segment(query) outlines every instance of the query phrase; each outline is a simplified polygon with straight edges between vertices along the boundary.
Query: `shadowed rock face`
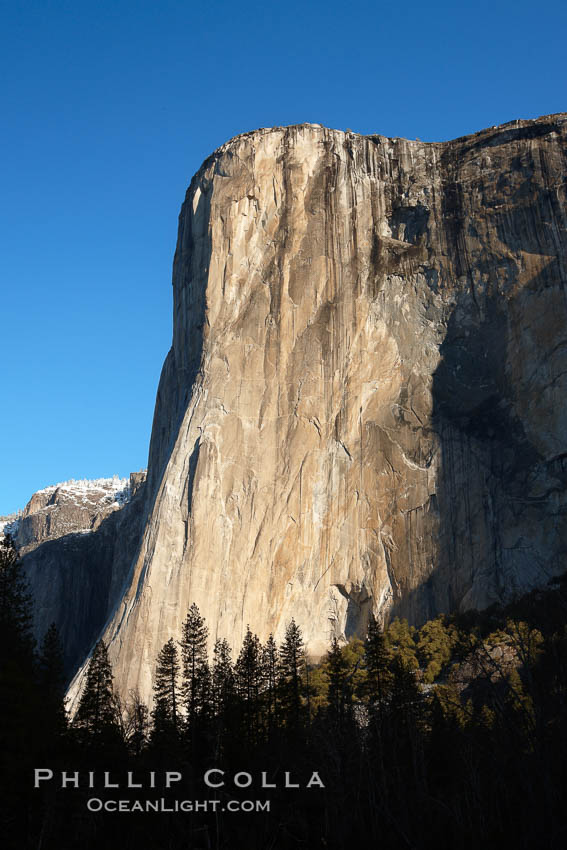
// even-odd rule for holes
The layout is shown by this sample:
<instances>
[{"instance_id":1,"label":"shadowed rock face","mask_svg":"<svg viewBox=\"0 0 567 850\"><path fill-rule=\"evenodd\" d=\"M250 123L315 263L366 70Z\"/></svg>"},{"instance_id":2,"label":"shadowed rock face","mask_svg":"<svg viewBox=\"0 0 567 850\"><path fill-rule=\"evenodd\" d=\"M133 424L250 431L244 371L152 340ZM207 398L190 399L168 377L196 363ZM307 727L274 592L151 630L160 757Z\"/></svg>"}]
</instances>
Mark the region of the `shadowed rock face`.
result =
<instances>
[{"instance_id":1,"label":"shadowed rock face","mask_svg":"<svg viewBox=\"0 0 567 850\"><path fill-rule=\"evenodd\" d=\"M177 637L188 606L195 601L216 635L239 647L247 624L264 640L272 630L278 640L294 616L312 652L324 651L330 634L347 637L364 630L370 611L379 617L400 614L419 622L439 612L488 604L541 582L565 568L565 482L567 478L566 163L567 115L557 115L530 122L515 122L451 142L433 144L338 132L314 124L262 130L236 137L216 151L194 177L181 210L174 273L174 342L163 369L154 420L147 485L147 520L128 589L106 633L117 680L124 692L137 685L147 699L156 653L170 636Z\"/></svg>"},{"instance_id":2,"label":"shadowed rock face","mask_svg":"<svg viewBox=\"0 0 567 850\"><path fill-rule=\"evenodd\" d=\"M71 678L100 634L124 591L124 583L139 543L142 522L144 473L132 473L129 482L102 478L96 482L68 482L39 491L32 496L17 524L15 542L21 555L34 600L34 633L39 644L51 623L56 622L62 642L66 672Z\"/></svg>"}]
</instances>

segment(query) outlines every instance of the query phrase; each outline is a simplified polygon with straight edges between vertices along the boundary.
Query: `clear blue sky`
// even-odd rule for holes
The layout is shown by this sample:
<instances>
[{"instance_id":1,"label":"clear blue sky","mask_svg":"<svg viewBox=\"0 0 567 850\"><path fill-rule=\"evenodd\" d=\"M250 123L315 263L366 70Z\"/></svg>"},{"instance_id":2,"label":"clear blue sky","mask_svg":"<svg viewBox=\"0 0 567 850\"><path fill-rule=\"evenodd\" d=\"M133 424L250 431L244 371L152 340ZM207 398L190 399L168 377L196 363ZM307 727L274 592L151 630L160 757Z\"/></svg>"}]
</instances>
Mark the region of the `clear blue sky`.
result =
<instances>
[{"instance_id":1,"label":"clear blue sky","mask_svg":"<svg viewBox=\"0 0 567 850\"><path fill-rule=\"evenodd\" d=\"M171 270L179 208L192 174L213 149L235 134L259 127L313 121L335 128L440 141L510 120L567 110L566 15L564 3L501 0L471 3L407 2L246 2L167 0L2 0L0 6L1 132L2 166L0 236L2 413L0 421L0 515L24 506L35 489L69 478L123 475L145 466L159 372L171 339Z\"/></svg>"}]
</instances>

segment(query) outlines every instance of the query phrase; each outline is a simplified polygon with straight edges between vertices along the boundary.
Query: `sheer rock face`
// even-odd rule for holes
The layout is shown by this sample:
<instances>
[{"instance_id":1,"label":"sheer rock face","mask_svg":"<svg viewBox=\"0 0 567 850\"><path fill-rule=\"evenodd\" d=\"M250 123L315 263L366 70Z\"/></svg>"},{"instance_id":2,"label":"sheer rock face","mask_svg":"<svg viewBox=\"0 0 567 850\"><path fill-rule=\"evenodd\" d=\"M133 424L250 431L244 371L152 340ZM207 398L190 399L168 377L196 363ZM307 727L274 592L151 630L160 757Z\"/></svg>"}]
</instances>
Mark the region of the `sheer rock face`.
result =
<instances>
[{"instance_id":1,"label":"sheer rock face","mask_svg":"<svg viewBox=\"0 0 567 850\"><path fill-rule=\"evenodd\" d=\"M208 622L212 638L225 637L238 650L248 623L264 640L272 630L278 640L293 616L313 654L323 652L332 633L344 638L363 631L370 611L380 618L398 613L418 623L439 612L486 605L534 585L565 569L567 452L566 195L566 115L508 124L451 142L434 144L338 132L314 124L261 130L235 138L217 150L194 176L181 211L174 267L174 332L158 393L148 471L148 518L128 589L105 635L121 690L137 686L148 699L156 655L169 636L177 637L189 605L195 601Z\"/></svg>"}]
</instances>

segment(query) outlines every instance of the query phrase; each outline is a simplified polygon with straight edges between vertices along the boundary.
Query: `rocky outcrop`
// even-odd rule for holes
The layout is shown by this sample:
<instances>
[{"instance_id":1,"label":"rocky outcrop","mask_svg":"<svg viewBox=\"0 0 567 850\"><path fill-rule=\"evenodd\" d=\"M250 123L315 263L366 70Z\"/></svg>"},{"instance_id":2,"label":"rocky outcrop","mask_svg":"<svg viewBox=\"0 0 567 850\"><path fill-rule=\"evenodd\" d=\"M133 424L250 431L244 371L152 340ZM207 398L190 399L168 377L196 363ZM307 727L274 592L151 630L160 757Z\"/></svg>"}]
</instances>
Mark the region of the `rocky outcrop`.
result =
<instances>
[{"instance_id":1,"label":"rocky outcrop","mask_svg":"<svg viewBox=\"0 0 567 850\"><path fill-rule=\"evenodd\" d=\"M44 541L58 539L66 534L77 533L88 533L96 530L108 515L122 506L129 498L129 485L127 480L117 478L107 479L72 481L50 486L34 493L24 510L18 524L16 539L19 551L23 555L33 550Z\"/></svg>"},{"instance_id":2,"label":"rocky outcrop","mask_svg":"<svg viewBox=\"0 0 567 850\"><path fill-rule=\"evenodd\" d=\"M272 630L278 639L294 616L313 654L323 651L331 633L344 638L364 630L368 615L405 615L417 623L440 612L489 604L541 582L565 568L567 451L566 200L566 115L519 121L450 142L434 144L341 132L310 124L261 130L237 137L218 149L195 174L182 208L173 274L174 310L173 344L163 369L156 406L149 461L147 519L127 590L105 633L117 679L124 691L137 685L147 699L156 654L168 637L177 636L189 604L195 601L208 621L212 637L225 637L238 648L248 623L264 639Z\"/></svg>"},{"instance_id":3,"label":"rocky outcrop","mask_svg":"<svg viewBox=\"0 0 567 850\"><path fill-rule=\"evenodd\" d=\"M12 534L22 559L34 602L34 634L39 643L52 621L56 623L61 636L67 673L71 676L79 666L104 627L124 591L124 582L139 542L142 514L144 473L133 473L129 480L107 479L72 481L48 487L34 494L21 515L5 529Z\"/></svg>"}]
</instances>

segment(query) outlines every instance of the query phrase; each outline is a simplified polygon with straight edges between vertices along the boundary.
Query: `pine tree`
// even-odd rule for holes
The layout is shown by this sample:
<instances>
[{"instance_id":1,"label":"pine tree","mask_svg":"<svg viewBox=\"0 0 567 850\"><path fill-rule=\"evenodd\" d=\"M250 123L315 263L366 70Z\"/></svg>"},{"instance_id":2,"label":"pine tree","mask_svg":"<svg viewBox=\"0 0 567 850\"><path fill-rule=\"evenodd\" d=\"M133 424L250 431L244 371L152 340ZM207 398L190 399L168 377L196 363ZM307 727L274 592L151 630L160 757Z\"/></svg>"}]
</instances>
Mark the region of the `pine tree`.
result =
<instances>
[{"instance_id":1,"label":"pine tree","mask_svg":"<svg viewBox=\"0 0 567 850\"><path fill-rule=\"evenodd\" d=\"M182 694L186 709L186 719L187 725L190 730L195 726L197 719L203 708L203 690L208 674L207 651L208 628L195 603L192 603L182 629L181 651L182 673Z\"/></svg>"},{"instance_id":2,"label":"pine tree","mask_svg":"<svg viewBox=\"0 0 567 850\"><path fill-rule=\"evenodd\" d=\"M211 698L213 715L221 718L233 699L235 686L234 673L231 660L231 648L226 640L217 639L215 643L213 657L212 684L212 691Z\"/></svg>"},{"instance_id":3,"label":"pine tree","mask_svg":"<svg viewBox=\"0 0 567 850\"><path fill-rule=\"evenodd\" d=\"M110 743L116 742L119 737L119 725L117 721L113 687L113 675L104 641L100 638L93 651L86 676L86 681L74 722L75 727L82 732L83 738L95 743L99 741Z\"/></svg>"},{"instance_id":4,"label":"pine tree","mask_svg":"<svg viewBox=\"0 0 567 850\"><path fill-rule=\"evenodd\" d=\"M238 692L241 698L251 703L259 696L262 680L261 657L261 646L258 636L252 633L248 625L246 633L235 667L235 675Z\"/></svg>"},{"instance_id":5,"label":"pine tree","mask_svg":"<svg viewBox=\"0 0 567 850\"><path fill-rule=\"evenodd\" d=\"M280 662L282 706L286 720L286 724L298 726L302 720L302 694L304 687L305 663L305 651L301 631L293 618L286 629L285 638L280 650Z\"/></svg>"},{"instance_id":6,"label":"pine tree","mask_svg":"<svg viewBox=\"0 0 567 850\"><path fill-rule=\"evenodd\" d=\"M391 685L392 677L389 670L390 655L387 648L384 633L375 618L371 616L368 626L367 634L364 646L364 658L366 673L366 678L361 687L361 694L367 701L370 710L375 710L381 713L384 708Z\"/></svg>"},{"instance_id":7,"label":"pine tree","mask_svg":"<svg viewBox=\"0 0 567 850\"><path fill-rule=\"evenodd\" d=\"M199 672L197 682L197 699L199 708L198 719L198 724L202 735L207 734L214 715L213 708L212 673L207 660Z\"/></svg>"},{"instance_id":8,"label":"pine tree","mask_svg":"<svg viewBox=\"0 0 567 850\"><path fill-rule=\"evenodd\" d=\"M343 726L346 720L350 719L352 711L352 688L348 665L338 641L335 635L332 640L330 649L327 655L327 674L329 679L328 700L328 716L339 726Z\"/></svg>"},{"instance_id":9,"label":"pine tree","mask_svg":"<svg viewBox=\"0 0 567 850\"><path fill-rule=\"evenodd\" d=\"M212 722L214 757L218 761L224 749L235 719L236 695L235 675L231 659L231 648L226 640L217 639L214 646L213 665L211 676L211 722Z\"/></svg>"},{"instance_id":10,"label":"pine tree","mask_svg":"<svg viewBox=\"0 0 567 850\"><path fill-rule=\"evenodd\" d=\"M129 696L125 709L125 737L129 752L138 757L146 745L149 733L149 713L148 708L142 700L137 690L131 690Z\"/></svg>"},{"instance_id":11,"label":"pine tree","mask_svg":"<svg viewBox=\"0 0 567 850\"><path fill-rule=\"evenodd\" d=\"M408 809L418 805L416 801L423 790L425 778L424 771L424 744L426 740L424 722L424 701L414 671L407 666L398 653L391 662L390 669L392 674L391 695L379 724L372 730L375 734L373 740L377 748L374 754L374 760L378 767L379 775L388 786L400 805L402 800L406 800Z\"/></svg>"},{"instance_id":12,"label":"pine tree","mask_svg":"<svg viewBox=\"0 0 567 850\"><path fill-rule=\"evenodd\" d=\"M279 653L272 633L270 633L269 637L262 651L262 657L263 677L265 685L265 694L267 721L269 727L277 726L279 721L279 708L278 685L280 670Z\"/></svg>"},{"instance_id":13,"label":"pine tree","mask_svg":"<svg viewBox=\"0 0 567 850\"><path fill-rule=\"evenodd\" d=\"M243 706L243 718L244 732L248 740L257 741L260 731L261 724L260 709L260 696L263 682L261 658L261 645L258 636L253 634L248 626L242 647L235 665L235 677L238 696Z\"/></svg>"},{"instance_id":14,"label":"pine tree","mask_svg":"<svg viewBox=\"0 0 567 850\"><path fill-rule=\"evenodd\" d=\"M24 573L23 566L10 535L6 535L0 542L0 659L1 663L16 659L20 663L31 664L35 642L32 635L32 601L28 583Z\"/></svg>"},{"instance_id":15,"label":"pine tree","mask_svg":"<svg viewBox=\"0 0 567 850\"><path fill-rule=\"evenodd\" d=\"M65 708L65 687L66 681L64 670L63 652L56 624L52 623L45 634L39 655L38 672L40 695L43 707L41 718L44 736L48 737L60 735L67 728L67 716Z\"/></svg>"},{"instance_id":16,"label":"pine tree","mask_svg":"<svg viewBox=\"0 0 567 850\"><path fill-rule=\"evenodd\" d=\"M27 769L29 760L36 745L39 733L38 720L41 716L41 707L37 685L34 652L34 641L31 630L32 615L31 598L22 563L11 538L8 534L0 543L0 749L2 761L10 767L10 774L6 773L7 787L0 788L0 795L10 791L10 785L17 773Z\"/></svg>"},{"instance_id":17,"label":"pine tree","mask_svg":"<svg viewBox=\"0 0 567 850\"><path fill-rule=\"evenodd\" d=\"M422 718L423 698L413 670L403 662L400 657L396 655L391 664L392 680L391 703L391 714L407 725L418 725Z\"/></svg>"},{"instance_id":18,"label":"pine tree","mask_svg":"<svg viewBox=\"0 0 567 850\"><path fill-rule=\"evenodd\" d=\"M179 665L178 651L174 641L171 637L164 645L157 658L155 679L153 687L154 695L154 707L152 713L153 726L152 737L153 742L158 740L164 743L173 743L179 732L179 702L178 687Z\"/></svg>"},{"instance_id":19,"label":"pine tree","mask_svg":"<svg viewBox=\"0 0 567 850\"><path fill-rule=\"evenodd\" d=\"M388 729L397 752L396 758L401 760L408 764L412 763L416 774L421 760L421 746L423 742L424 700L413 670L406 666L400 657L396 656L391 664L392 680L391 698L388 708Z\"/></svg>"}]
</instances>

